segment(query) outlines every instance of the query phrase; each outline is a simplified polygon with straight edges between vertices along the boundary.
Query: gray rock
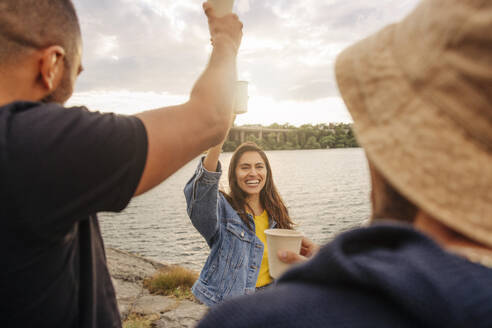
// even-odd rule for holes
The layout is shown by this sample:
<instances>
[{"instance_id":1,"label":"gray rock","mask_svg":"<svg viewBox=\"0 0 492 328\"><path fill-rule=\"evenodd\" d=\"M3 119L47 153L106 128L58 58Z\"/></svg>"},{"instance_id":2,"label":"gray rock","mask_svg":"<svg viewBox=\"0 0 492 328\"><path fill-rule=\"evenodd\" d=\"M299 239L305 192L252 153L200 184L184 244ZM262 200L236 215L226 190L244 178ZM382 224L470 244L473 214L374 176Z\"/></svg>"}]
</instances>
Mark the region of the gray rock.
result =
<instances>
[{"instance_id":1,"label":"gray rock","mask_svg":"<svg viewBox=\"0 0 492 328\"><path fill-rule=\"evenodd\" d=\"M165 265L154 261L150 260L119 250L108 248L106 251L107 260L110 273L113 278L126 281L131 281L135 282L144 280L144 279L153 275L157 269L165 267Z\"/></svg>"},{"instance_id":2,"label":"gray rock","mask_svg":"<svg viewBox=\"0 0 492 328\"><path fill-rule=\"evenodd\" d=\"M147 290L144 289L140 283L135 283L117 279L112 279L115 289L117 297L118 308L122 317L122 318L126 318L133 308L138 298L149 294Z\"/></svg>"},{"instance_id":3,"label":"gray rock","mask_svg":"<svg viewBox=\"0 0 492 328\"><path fill-rule=\"evenodd\" d=\"M112 279L113 283L114 286L117 293L117 298L119 299L134 300L142 294L143 290L142 285L138 283L135 283L123 280L116 279Z\"/></svg>"},{"instance_id":4,"label":"gray rock","mask_svg":"<svg viewBox=\"0 0 492 328\"><path fill-rule=\"evenodd\" d=\"M119 250L108 248L106 253L109 270L112 278L116 293L119 310L124 321L130 313L134 313L145 316L154 315L159 318L153 322L153 326L157 328L181 328L194 327L199 320L206 312L208 308L204 305L185 300L181 301L171 297L152 295L143 287L143 280L155 274L157 270L166 266L166 265L125 252Z\"/></svg>"},{"instance_id":5,"label":"gray rock","mask_svg":"<svg viewBox=\"0 0 492 328\"><path fill-rule=\"evenodd\" d=\"M144 296L138 299L132 311L139 314L146 315L157 313L163 313L171 311L179 306L178 300L169 297L152 295L147 295L149 296Z\"/></svg>"},{"instance_id":6,"label":"gray rock","mask_svg":"<svg viewBox=\"0 0 492 328\"><path fill-rule=\"evenodd\" d=\"M166 312L161 315L161 319L154 322L155 328L182 328L195 327L197 323L203 316L207 312L208 308L203 305L188 301L181 301L179 305L173 310Z\"/></svg>"}]
</instances>

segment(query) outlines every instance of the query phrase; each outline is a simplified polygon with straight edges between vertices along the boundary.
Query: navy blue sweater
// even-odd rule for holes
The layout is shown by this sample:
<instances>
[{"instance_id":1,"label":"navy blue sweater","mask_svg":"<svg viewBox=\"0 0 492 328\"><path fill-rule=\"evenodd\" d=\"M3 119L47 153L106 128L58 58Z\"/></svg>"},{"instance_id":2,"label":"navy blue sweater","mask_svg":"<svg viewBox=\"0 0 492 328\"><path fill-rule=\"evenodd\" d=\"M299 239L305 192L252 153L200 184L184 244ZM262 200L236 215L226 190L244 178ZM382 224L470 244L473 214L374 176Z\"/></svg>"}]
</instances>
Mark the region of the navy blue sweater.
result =
<instances>
[{"instance_id":1,"label":"navy blue sweater","mask_svg":"<svg viewBox=\"0 0 492 328\"><path fill-rule=\"evenodd\" d=\"M235 298L211 309L197 327L205 327L356 327L492 327L492 270L446 252L428 238L405 225L381 224L367 228L357 229L340 235L334 241L322 248L317 256L310 261L287 272L273 288L252 295Z\"/></svg>"}]
</instances>

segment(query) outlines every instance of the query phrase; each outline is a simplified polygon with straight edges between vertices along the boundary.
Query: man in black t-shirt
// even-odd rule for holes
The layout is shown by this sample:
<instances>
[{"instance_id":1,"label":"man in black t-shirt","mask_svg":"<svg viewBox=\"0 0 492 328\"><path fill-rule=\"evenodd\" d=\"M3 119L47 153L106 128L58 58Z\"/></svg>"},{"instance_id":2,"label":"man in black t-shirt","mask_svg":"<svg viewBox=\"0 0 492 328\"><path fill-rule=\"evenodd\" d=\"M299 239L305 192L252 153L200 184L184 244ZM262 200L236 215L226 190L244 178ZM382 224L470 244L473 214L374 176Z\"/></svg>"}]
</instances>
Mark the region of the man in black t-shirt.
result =
<instances>
[{"instance_id":1,"label":"man in black t-shirt","mask_svg":"<svg viewBox=\"0 0 492 328\"><path fill-rule=\"evenodd\" d=\"M195 84L188 102L177 106L149 111L133 116L95 113L82 108L64 108L63 104L71 96L76 79L81 70L81 35L77 17L71 0L1 0L0 5L0 244L2 264L0 287L0 327L121 327L114 291L109 275L96 213L100 211L121 211L133 196L143 193L157 185L194 157L222 140L230 122L233 84L236 78L235 65L237 51L242 37L242 25L234 14L217 19L208 4L204 5L211 33L213 49L208 66Z\"/></svg>"}]
</instances>

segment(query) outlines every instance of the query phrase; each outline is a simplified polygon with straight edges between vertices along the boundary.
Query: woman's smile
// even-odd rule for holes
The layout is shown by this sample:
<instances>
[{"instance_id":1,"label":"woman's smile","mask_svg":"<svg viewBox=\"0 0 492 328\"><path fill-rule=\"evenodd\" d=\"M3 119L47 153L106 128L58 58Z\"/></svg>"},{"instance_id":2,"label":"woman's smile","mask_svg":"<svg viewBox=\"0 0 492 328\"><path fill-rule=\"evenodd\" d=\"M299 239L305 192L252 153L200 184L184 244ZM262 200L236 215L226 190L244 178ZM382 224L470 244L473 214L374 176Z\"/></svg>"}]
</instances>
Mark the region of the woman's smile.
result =
<instances>
[{"instance_id":1,"label":"woman's smile","mask_svg":"<svg viewBox=\"0 0 492 328\"><path fill-rule=\"evenodd\" d=\"M252 151L243 154L239 160L236 169L236 174L238 186L245 192L250 195L255 194L259 194L264 187L267 175L267 171L266 166L262 158L259 153Z\"/></svg>"}]
</instances>

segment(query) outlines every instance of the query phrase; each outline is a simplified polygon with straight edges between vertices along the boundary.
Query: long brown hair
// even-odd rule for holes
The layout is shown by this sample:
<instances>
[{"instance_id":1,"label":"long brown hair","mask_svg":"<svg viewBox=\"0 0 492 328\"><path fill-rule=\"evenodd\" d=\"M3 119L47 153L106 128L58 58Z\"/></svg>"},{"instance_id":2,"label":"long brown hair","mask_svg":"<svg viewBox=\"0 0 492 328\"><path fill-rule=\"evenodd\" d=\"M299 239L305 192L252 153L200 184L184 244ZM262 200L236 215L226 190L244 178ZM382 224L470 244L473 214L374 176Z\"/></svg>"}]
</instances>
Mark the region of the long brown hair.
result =
<instances>
[{"instance_id":1,"label":"long brown hair","mask_svg":"<svg viewBox=\"0 0 492 328\"><path fill-rule=\"evenodd\" d=\"M246 209L252 210L246 202L247 194L238 186L236 172L236 168L241 157L246 152L257 152L262 158L265 163L267 170L267 175L265 184L263 188L260 192L260 202L269 215L277 224L279 228L288 229L293 229L294 224L289 217L288 211L274 184L272 172L270 164L266 155L254 142L245 142L238 147L231 158L228 177L230 190L229 194L222 192L231 205L238 213L241 218L250 229L252 229L249 220L247 216Z\"/></svg>"}]
</instances>

